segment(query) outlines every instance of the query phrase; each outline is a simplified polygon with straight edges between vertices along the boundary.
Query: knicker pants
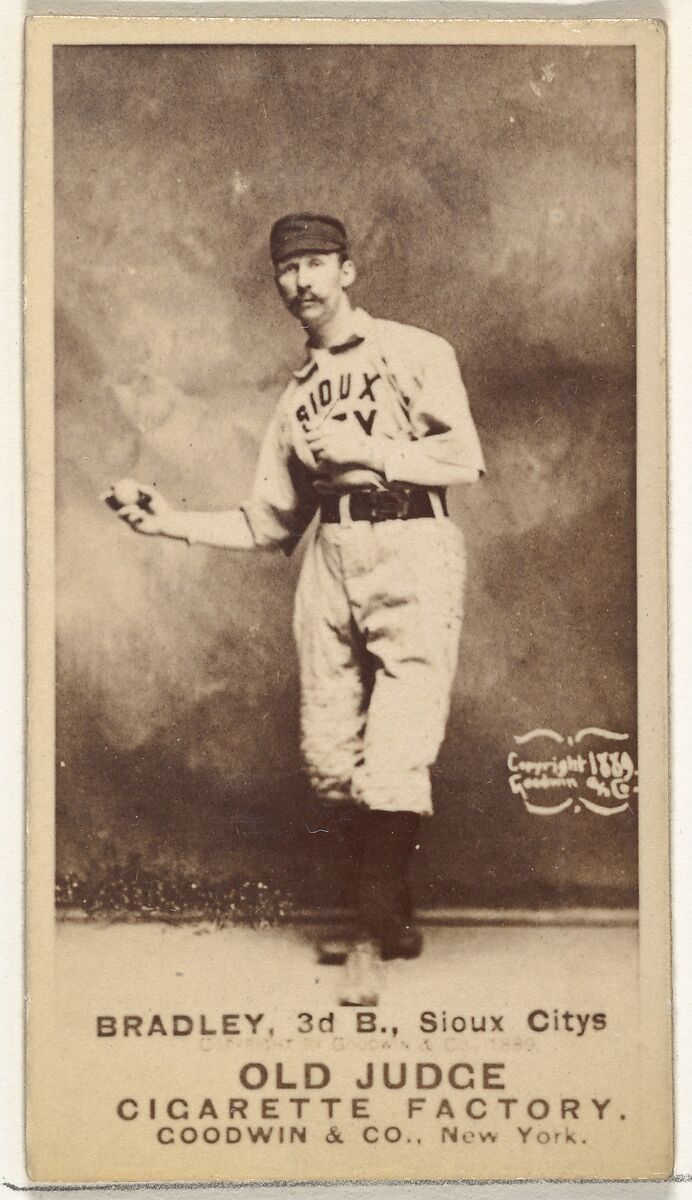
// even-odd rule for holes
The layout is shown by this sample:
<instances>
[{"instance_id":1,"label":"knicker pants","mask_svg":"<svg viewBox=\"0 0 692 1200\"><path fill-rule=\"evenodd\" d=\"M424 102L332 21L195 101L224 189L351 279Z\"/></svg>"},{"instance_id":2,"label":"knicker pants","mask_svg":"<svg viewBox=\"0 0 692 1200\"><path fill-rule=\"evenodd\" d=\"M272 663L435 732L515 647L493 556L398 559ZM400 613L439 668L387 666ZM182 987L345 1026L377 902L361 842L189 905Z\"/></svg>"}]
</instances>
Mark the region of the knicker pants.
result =
<instances>
[{"instance_id":1,"label":"knicker pants","mask_svg":"<svg viewBox=\"0 0 692 1200\"><path fill-rule=\"evenodd\" d=\"M307 548L297 592L294 627L300 665L302 750L312 785L326 800L355 800L374 810L432 812L429 769L437 757L447 721L461 625L465 560L461 532L447 517L408 520L319 525Z\"/></svg>"}]
</instances>

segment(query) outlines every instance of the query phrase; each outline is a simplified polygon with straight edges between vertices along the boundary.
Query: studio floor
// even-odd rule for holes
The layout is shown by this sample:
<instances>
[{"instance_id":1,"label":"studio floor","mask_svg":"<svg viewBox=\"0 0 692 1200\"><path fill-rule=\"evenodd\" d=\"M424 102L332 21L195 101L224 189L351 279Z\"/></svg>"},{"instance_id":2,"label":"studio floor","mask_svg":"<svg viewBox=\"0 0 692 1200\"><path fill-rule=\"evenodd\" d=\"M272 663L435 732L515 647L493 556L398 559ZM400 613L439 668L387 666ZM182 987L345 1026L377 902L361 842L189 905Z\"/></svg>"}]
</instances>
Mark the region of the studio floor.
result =
<instances>
[{"instance_id":1,"label":"studio floor","mask_svg":"<svg viewBox=\"0 0 692 1200\"><path fill-rule=\"evenodd\" d=\"M203 1007L208 1000L210 980L234 1004L280 1001L286 1009L336 1003L344 980L344 968L318 966L314 949L321 930L316 926L289 926L260 930L237 927L220 928L211 924L182 925L61 921L57 926L56 957L59 978L70 981L70 992L75 995L74 981L81 980L81 1000L85 989L108 995L111 983L123 1002L136 1000L144 986L149 1008L153 999L169 1006L174 1000ZM613 926L560 925L551 927L528 925L423 926L425 941L422 957L414 961L395 961L376 967L381 1003L406 995L407 1006L442 1007L465 999L477 1009L515 1004L521 995L530 1006L617 1007L637 992L637 927L621 924Z\"/></svg>"}]
</instances>

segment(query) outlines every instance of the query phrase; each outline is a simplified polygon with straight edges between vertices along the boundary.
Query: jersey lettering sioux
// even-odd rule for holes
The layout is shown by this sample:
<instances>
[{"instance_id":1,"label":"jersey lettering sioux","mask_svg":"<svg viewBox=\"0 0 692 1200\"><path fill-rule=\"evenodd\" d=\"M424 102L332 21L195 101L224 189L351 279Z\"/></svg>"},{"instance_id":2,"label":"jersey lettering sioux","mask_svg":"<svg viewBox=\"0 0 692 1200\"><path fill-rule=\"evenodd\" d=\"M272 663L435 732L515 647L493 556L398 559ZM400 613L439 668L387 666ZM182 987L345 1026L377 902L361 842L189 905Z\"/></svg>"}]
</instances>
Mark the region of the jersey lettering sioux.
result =
<instances>
[{"instance_id":1,"label":"jersey lettering sioux","mask_svg":"<svg viewBox=\"0 0 692 1200\"><path fill-rule=\"evenodd\" d=\"M438 488L455 483L469 468L484 473L485 464L454 352L447 342L423 329L374 319L358 308L353 315L353 336L337 347L313 349L282 395L262 446L252 496L242 506L257 545L290 545L298 540L314 513L320 493L364 487L385 487L394 481ZM316 461L305 437L329 421L334 432L355 422L366 436L379 438L385 470L381 473L362 467L342 466Z\"/></svg>"}]
</instances>

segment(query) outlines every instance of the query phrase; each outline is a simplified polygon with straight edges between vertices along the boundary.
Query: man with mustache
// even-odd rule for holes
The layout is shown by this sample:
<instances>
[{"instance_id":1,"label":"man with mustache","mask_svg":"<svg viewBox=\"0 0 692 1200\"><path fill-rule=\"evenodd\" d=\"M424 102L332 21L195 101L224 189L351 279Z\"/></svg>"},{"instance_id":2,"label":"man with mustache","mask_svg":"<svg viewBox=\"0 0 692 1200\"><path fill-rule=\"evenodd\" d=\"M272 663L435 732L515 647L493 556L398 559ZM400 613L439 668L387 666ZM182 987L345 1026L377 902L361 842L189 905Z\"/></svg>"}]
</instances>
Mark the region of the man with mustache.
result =
<instances>
[{"instance_id":1,"label":"man with mustache","mask_svg":"<svg viewBox=\"0 0 692 1200\"><path fill-rule=\"evenodd\" d=\"M279 547L290 553L316 515L297 590L294 626L300 666L302 750L313 789L333 806L328 830L353 868L351 900L356 912L356 942L376 946L382 959L418 957L422 947L410 898L410 870L418 841L420 816L432 813L430 773L444 735L457 657L465 563L461 533L448 517L445 493L449 485L475 483L485 471L484 461L454 352L446 341L423 329L374 318L350 304L349 289L356 277L343 224L332 216L304 213L281 217L271 229L270 250L279 296L307 333L306 357L282 395L263 442L251 497L236 510L216 513L176 512L155 489L141 484L147 510L128 504L118 512L137 531L242 550ZM323 943L322 961L343 962L347 945Z\"/></svg>"}]
</instances>

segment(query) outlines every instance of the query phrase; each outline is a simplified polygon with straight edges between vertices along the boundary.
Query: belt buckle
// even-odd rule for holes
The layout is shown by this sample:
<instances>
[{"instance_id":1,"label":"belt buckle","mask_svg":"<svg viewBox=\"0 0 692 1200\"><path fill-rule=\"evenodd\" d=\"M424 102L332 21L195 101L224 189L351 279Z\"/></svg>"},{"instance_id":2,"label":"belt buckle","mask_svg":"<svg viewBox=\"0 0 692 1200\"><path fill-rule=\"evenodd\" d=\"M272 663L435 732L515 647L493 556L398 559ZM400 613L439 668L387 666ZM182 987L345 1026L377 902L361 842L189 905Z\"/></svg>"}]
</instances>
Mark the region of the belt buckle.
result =
<instances>
[{"instance_id":1,"label":"belt buckle","mask_svg":"<svg viewBox=\"0 0 692 1200\"><path fill-rule=\"evenodd\" d=\"M374 523L390 520L405 518L408 511L409 503L408 495L401 491L389 490L375 491L366 493L367 497L368 520Z\"/></svg>"}]
</instances>

